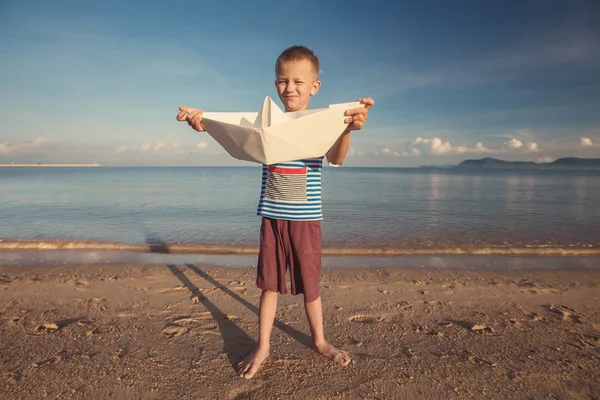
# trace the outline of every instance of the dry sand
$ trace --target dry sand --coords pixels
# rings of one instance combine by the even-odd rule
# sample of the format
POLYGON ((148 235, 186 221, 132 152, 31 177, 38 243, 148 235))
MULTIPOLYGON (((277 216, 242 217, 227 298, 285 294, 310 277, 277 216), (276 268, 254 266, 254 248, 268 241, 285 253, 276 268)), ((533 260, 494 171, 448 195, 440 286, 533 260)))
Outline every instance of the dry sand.
POLYGON ((280 296, 270 357, 252 380, 238 378, 233 365, 253 348, 256 339, 259 290, 255 288, 253 270, 199 266, 86 265, 55 267, 0 267, 0 397, 8 399, 71 398, 84 399, 282 399, 451 399, 455 398, 498 399, 600 399, 600 270, 570 271, 486 271, 401 269, 331 269, 323 271, 322 295, 324 303, 326 335, 332 343, 350 352, 353 361, 347 368, 335 365, 309 348, 309 332, 300 296, 280 296))

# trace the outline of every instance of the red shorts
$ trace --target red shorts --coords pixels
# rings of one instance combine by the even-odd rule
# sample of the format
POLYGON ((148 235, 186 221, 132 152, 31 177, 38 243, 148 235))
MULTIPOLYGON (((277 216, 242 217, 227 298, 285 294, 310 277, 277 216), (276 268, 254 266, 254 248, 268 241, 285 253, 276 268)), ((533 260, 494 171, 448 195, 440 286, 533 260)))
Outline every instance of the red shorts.
POLYGON ((263 216, 260 231, 260 245, 257 269, 257 279, 256 284, 260 289, 287 294, 286 279, 286 270, 290 269, 290 280, 291 292, 294 296, 303 292, 306 302, 312 302, 320 296, 321 248, 322 233, 320 221, 295 221, 272 219, 263 216))

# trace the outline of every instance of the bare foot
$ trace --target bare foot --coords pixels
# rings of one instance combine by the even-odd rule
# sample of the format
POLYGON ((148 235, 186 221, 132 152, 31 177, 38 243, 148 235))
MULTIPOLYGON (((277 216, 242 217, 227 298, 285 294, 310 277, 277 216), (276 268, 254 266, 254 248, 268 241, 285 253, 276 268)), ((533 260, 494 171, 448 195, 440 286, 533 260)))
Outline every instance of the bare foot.
POLYGON ((317 352, 331 359, 335 362, 343 366, 347 366, 350 362, 350 358, 349 354, 345 351, 341 350, 326 342, 323 344, 313 344, 313 345, 317 352))
POLYGON ((238 363, 238 376, 248 379, 252 378, 259 368, 263 362, 269 355, 269 349, 263 350, 257 348, 243 360, 238 363))

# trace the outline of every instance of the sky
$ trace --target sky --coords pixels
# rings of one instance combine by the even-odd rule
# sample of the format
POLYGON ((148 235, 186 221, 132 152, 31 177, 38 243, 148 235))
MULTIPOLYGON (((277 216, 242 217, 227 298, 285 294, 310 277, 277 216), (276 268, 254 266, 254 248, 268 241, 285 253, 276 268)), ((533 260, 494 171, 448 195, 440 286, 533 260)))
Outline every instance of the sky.
POLYGON ((301 2, 261 1, 246 3, 227 1, 210 2, 28 1, 3 0, 0 5, 0 163, 97 163, 108 165, 250 165, 230 157, 210 135, 197 132, 175 118, 180 104, 209 111, 258 111, 266 95, 276 99, 274 64, 279 54, 288 46, 302 44, 314 50, 321 63, 321 89, 311 102, 311 109, 371 96, 375 101, 364 129, 352 133, 351 147, 344 166, 414 167, 424 165, 454 165, 465 159, 491 157, 509 160, 548 162, 560 157, 600 157, 600 23, 600 1, 553 1, 541 0, 492 2, 470 1, 305 1, 301 2))

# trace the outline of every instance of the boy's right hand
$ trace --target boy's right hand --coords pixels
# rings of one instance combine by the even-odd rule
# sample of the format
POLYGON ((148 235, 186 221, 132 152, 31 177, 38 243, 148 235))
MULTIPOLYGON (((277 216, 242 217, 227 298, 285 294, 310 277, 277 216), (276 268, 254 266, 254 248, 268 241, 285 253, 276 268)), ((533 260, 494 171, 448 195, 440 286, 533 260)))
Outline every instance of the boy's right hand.
POLYGON ((195 130, 199 132, 206 131, 202 123, 202 117, 203 111, 197 109, 180 106, 179 108, 180 112, 177 115, 177 121, 187 121, 189 126, 195 130))

